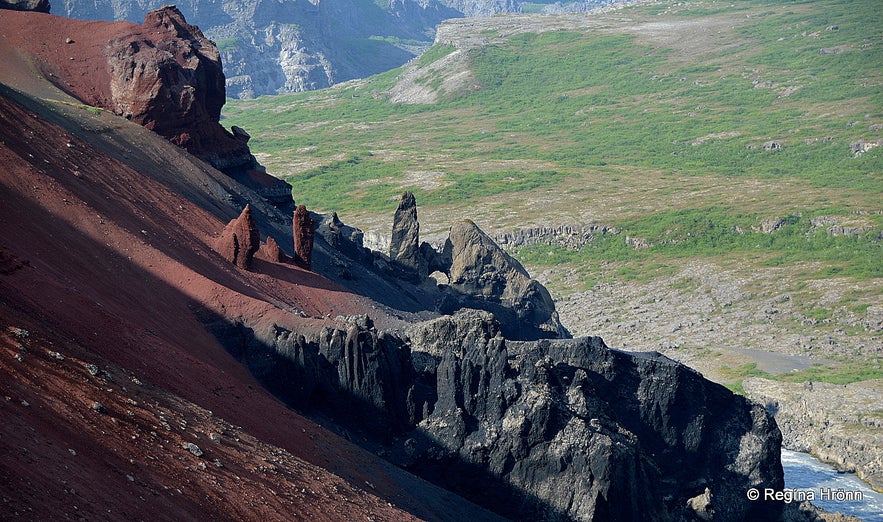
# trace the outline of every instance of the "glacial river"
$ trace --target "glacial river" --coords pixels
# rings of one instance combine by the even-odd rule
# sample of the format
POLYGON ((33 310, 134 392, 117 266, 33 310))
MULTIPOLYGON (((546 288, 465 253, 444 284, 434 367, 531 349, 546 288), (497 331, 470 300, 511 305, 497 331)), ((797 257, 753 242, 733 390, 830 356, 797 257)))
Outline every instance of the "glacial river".
POLYGON ((786 492, 791 489, 795 497, 803 495, 815 505, 830 512, 838 512, 856 517, 866 522, 883 522, 883 494, 876 492, 856 476, 848 473, 842 474, 808 454, 791 451, 783 449, 781 458, 784 470, 786 492))

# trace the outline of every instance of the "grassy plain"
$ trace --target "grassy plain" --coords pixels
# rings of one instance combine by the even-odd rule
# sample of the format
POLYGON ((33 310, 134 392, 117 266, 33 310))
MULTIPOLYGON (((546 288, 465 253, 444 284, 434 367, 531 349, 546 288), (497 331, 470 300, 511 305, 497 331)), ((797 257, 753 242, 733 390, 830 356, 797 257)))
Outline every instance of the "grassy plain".
MULTIPOLYGON (((743 340, 787 353, 852 357, 848 367, 862 379, 883 377, 880 369, 883 271, 883 146, 856 155, 851 144, 883 140, 883 13, 877 0, 745 1, 735 3, 712 1, 643 4, 594 15, 496 17, 476 22, 451 21, 444 32, 458 37, 436 45, 405 68, 321 91, 227 102, 224 124, 242 126, 254 137, 250 145, 270 172, 293 183, 295 200, 317 211, 337 211, 345 222, 386 233, 399 194, 407 188, 417 195, 423 230, 442 232, 451 221, 468 215, 489 232, 504 232, 532 226, 604 224, 621 232, 600 236, 580 249, 553 243, 527 246, 514 252, 561 297, 572 297, 559 306, 573 317, 570 327, 578 333, 600 333, 614 346, 619 338, 645 349, 667 346, 666 331, 634 338, 586 318, 578 298, 606 303, 610 286, 629 285, 628 298, 688 299, 706 284, 684 278, 688 266, 698 262, 727 271, 738 283, 746 310, 789 295, 788 312, 772 318, 777 330, 743 340), (423 71, 413 87, 436 89, 437 103, 391 103, 387 94, 409 71, 423 71), (810 341, 785 348, 769 338, 790 334, 835 340, 831 349, 810 341), (444 91, 445 79, 458 74, 470 79, 459 90, 444 91), (433 66, 453 53, 465 53, 466 60, 451 61, 458 70, 433 66), (755 274, 776 272, 775 282, 755 274)), ((629 301, 611 324, 628 324, 642 303, 629 301)), ((696 333, 694 353, 723 340, 696 333)), ((735 387, 747 365, 728 366, 735 387)), ((816 371, 811 378, 841 375, 841 371, 816 371)), ((725 307, 712 307, 706 312, 724 317, 725 307)))

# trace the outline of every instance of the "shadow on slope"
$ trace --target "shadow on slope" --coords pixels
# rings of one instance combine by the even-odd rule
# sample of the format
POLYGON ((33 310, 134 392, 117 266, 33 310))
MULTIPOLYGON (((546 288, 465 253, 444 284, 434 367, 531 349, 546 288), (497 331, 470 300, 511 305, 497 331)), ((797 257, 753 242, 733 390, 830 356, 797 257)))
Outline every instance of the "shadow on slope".
MULTIPOLYGON (((419 480, 327 433, 294 413, 263 391, 241 366, 231 359, 193 316, 208 297, 219 311, 237 303, 259 300, 260 294, 241 273, 231 278, 205 247, 176 227, 146 243, 124 241, 129 237, 139 237, 144 215, 135 207, 119 215, 121 228, 111 221, 116 212, 98 218, 88 204, 74 199, 63 187, 82 181, 72 173, 50 149, 50 143, 62 151, 81 146, 79 141, 67 146, 64 133, 50 127, 27 128, 38 119, 2 99, 2 115, 10 117, 3 142, 11 147, 18 133, 40 143, 30 152, 0 148, 7 169, 0 179, 0 245, 5 266, 0 277, 0 293, 6 325, 21 325, 48 338, 63 339, 72 356, 86 361, 98 358, 137 372, 141 378, 211 410, 220 417, 244 426, 253 435, 282 447, 323 468, 335 467, 353 485, 363 488, 367 479, 377 485, 374 494, 428 519, 445 519, 435 514, 450 511, 481 518, 480 512, 445 492, 419 484, 419 480), (219 283, 198 289, 188 285, 182 274, 203 278, 202 272, 218 276, 219 283), (186 266, 190 261, 197 265, 197 272, 186 266), (144 250, 157 250, 146 258, 144 250)), ((83 199, 97 205, 130 204, 99 184, 81 192, 83 199)), ((165 214, 150 227, 172 226, 176 221, 165 214)), ((147 203, 150 192, 130 193, 140 203, 147 203)), ((131 187, 149 183, 132 172, 131 187)), ((187 212, 189 203, 180 199, 180 205, 187 212)), ((97 172, 84 171, 83 176, 97 176, 97 172)), ((40 490, 50 484, 31 484, 40 490)), ((85 469, 84 476, 101 470, 85 469)), ((104 174, 113 176, 115 171, 109 167, 104 174)), ((10 492, 16 499, 23 493, 10 492)), ((128 188, 117 184, 118 192, 128 188)))

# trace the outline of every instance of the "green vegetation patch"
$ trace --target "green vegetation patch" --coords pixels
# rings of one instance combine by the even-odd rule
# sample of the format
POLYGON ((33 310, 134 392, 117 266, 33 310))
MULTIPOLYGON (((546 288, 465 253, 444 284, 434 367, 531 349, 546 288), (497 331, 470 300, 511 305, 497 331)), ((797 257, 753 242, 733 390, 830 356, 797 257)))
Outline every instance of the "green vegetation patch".
POLYGON ((239 40, 236 38, 225 38, 214 41, 217 47, 220 51, 234 51, 238 49, 240 44, 239 40))
POLYGON ((441 59, 455 51, 455 46, 448 44, 435 44, 421 55, 418 60, 418 65, 424 67, 429 65, 436 61, 441 59))
MULTIPOLYGON (((856 155, 849 147, 853 142, 883 140, 883 13, 877 0, 808 0, 790 2, 750 0, 735 3, 705 1, 631 6, 603 20, 604 30, 560 30, 504 36, 491 28, 477 35, 493 43, 468 52, 469 81, 459 93, 448 92, 435 104, 391 103, 389 91, 403 78, 401 69, 320 91, 229 102, 224 110, 225 124, 242 126, 252 134, 251 146, 271 172, 292 182, 296 199, 317 210, 356 210, 388 216, 402 190, 413 189, 421 207, 452 208, 463 214, 487 209, 488 203, 507 207, 482 228, 502 228, 543 215, 554 224, 600 223, 621 231, 600 235, 580 249, 532 244, 514 253, 525 264, 539 266, 569 264, 591 285, 601 273, 591 268, 608 262, 605 277, 642 282, 670 274, 687 259, 704 258, 743 267, 792 267, 795 279, 853 278, 863 280, 883 278, 880 201, 883 196, 883 146, 856 155), (823 215, 842 223, 860 222, 851 233, 836 233, 812 222, 823 215), (411 180, 414 172, 440 173, 433 188, 411 180), (760 231, 762 221, 778 215, 785 221, 771 234, 760 231), (543 209, 520 205, 538 191, 542 191, 543 209), (704 28, 697 44, 690 40, 692 26, 704 28), (654 27, 675 26, 670 34, 653 35, 654 27)), ((451 45, 435 45, 410 65, 427 69, 456 49, 451 45)), ((808 318, 826 322, 835 312, 822 305, 808 311, 808 318)), ((375 38, 359 52, 370 54, 394 42, 375 38)), ((452 70, 430 74, 424 82, 434 88, 452 70)), ((686 281, 672 290, 689 291, 694 284, 686 281)), ((867 312, 867 304, 854 303, 855 313, 867 312)))
POLYGON ((835 384, 845 384, 883 378, 883 369, 880 358, 872 358, 862 361, 845 361, 839 364, 832 365, 826 364, 817 364, 808 369, 781 374, 773 377, 775 380, 800 383, 809 381, 824 382, 835 384))

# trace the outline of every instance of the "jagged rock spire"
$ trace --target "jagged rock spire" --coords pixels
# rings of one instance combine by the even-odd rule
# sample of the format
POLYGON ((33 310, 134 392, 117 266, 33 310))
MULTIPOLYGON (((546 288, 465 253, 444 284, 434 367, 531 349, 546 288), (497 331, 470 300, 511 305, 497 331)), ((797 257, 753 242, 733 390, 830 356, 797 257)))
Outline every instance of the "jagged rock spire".
POLYGON ((299 205, 294 212, 293 221, 293 230, 295 259, 296 263, 310 271, 311 269, 312 253, 314 241, 315 229, 315 223, 304 205, 299 205))
POLYGON ((419 224, 417 218, 417 210, 415 197, 412 192, 406 191, 401 196, 399 204, 394 215, 390 245, 390 258, 397 264, 406 269, 417 271, 419 266, 419 224))
POLYGON ((260 246, 260 233, 254 219, 251 207, 247 204, 238 218, 231 220, 225 228, 215 243, 215 250, 227 260, 244 269, 249 269, 254 255, 260 246))

